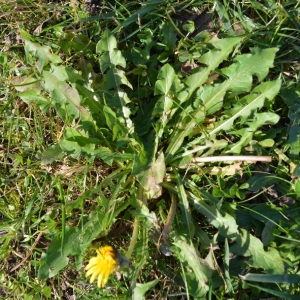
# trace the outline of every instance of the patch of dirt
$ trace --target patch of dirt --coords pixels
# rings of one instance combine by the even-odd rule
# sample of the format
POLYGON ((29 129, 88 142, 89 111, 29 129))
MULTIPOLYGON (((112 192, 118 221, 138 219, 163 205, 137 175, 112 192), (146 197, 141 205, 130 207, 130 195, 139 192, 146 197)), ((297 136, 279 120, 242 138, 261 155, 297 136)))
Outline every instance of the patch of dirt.
POLYGON ((190 36, 190 37, 194 37, 199 33, 202 31, 206 30, 209 32, 213 33, 216 29, 213 23, 211 15, 206 8, 203 12, 202 12, 197 13, 189 12, 178 13, 173 16, 173 19, 178 22, 179 26, 179 28, 183 31, 185 31, 181 28, 190 21, 194 21, 195 30, 190 36))
POLYGON ((96 15, 100 13, 100 9, 102 5, 103 4, 101 0, 85 0, 85 10, 91 14, 92 15, 96 15))

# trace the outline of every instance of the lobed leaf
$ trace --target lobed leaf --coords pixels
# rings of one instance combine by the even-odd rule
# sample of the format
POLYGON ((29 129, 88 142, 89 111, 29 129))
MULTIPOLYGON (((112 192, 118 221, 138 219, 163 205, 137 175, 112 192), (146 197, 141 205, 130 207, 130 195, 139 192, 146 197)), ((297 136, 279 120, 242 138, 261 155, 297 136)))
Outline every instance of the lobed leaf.
POLYGON ((96 48, 96 53, 100 53, 101 54, 104 52, 110 52, 116 49, 117 47, 117 41, 115 37, 112 34, 109 29, 105 29, 102 34, 102 36, 101 40, 97 43, 96 48))
POLYGON ((36 64, 37 68, 40 73, 42 73, 44 66, 48 63, 53 63, 57 64, 62 62, 61 58, 57 55, 53 53, 51 53, 51 49, 49 46, 41 45, 37 43, 32 42, 28 39, 25 39, 25 46, 24 48, 27 55, 30 54, 37 58, 38 60, 36 64))
POLYGON ((78 91, 74 88, 69 85, 65 82, 59 79, 49 71, 43 71, 44 81, 44 85, 46 90, 50 93, 53 104, 61 118, 67 123, 71 123, 74 118, 79 118, 81 115, 85 120, 90 118, 89 112, 85 108, 80 105, 80 97, 78 91))
POLYGON ((82 254, 94 238, 98 236, 102 229, 102 221, 104 217, 104 214, 100 212, 92 212, 90 219, 86 223, 82 224, 81 228, 71 227, 67 226, 65 232, 64 240, 64 244, 61 245, 62 240, 60 235, 57 235, 52 241, 48 249, 46 254, 43 255, 40 261, 40 266, 38 274, 40 279, 44 279, 52 277, 56 275, 62 269, 68 264, 68 256, 82 254), (62 247, 63 251, 60 251, 62 247))
POLYGON ((159 279, 157 279, 143 284, 139 283, 137 283, 133 290, 133 295, 132 299, 137 300, 143 300, 145 299, 145 295, 149 290, 153 289, 155 285, 159 282, 159 279))
POLYGON ((226 152, 227 153, 240 153, 243 146, 246 146, 252 139, 254 134, 258 128, 262 126, 267 124, 272 125, 276 124, 279 120, 281 118, 277 114, 269 112, 265 112, 267 113, 258 113, 254 116, 256 120, 248 124, 250 125, 246 128, 240 129, 241 130, 231 132, 231 134, 241 136, 241 139, 233 145, 232 144, 226 152))
POLYGON ((187 263, 188 268, 192 270, 195 275, 196 280, 197 280, 200 291, 198 291, 198 296, 204 297, 209 289, 208 284, 209 279, 211 278, 215 270, 214 266, 210 262, 210 258, 203 259, 200 257, 197 251, 192 243, 187 243, 184 239, 179 239, 174 241, 174 245, 178 248, 175 250, 178 258, 181 262, 187 263))
MULTIPOLYGON (((211 205, 208 205, 205 200, 201 199, 194 194, 190 192, 186 191, 188 201, 192 204, 199 213, 203 214, 214 227, 218 229, 221 235, 228 238, 235 239, 239 234, 238 230, 238 226, 234 217, 226 213, 221 212, 221 210, 215 204, 211 205)), ((177 188, 171 184, 163 182, 162 186, 168 189, 177 194, 179 193, 177 188)), ((208 196, 212 198, 214 196, 208 196)))
POLYGON ((227 131, 231 129, 233 125, 235 120, 239 118, 247 119, 254 110, 262 108, 266 99, 270 100, 274 98, 278 93, 280 89, 281 83, 280 79, 275 81, 270 81, 261 83, 257 87, 253 89, 252 94, 246 96, 240 99, 240 104, 238 103, 233 109, 226 112, 229 117, 230 118, 220 121, 215 124, 213 129, 207 132, 206 135, 203 135, 190 143, 190 145, 200 144, 207 136, 212 137, 216 136, 216 134, 222 131, 227 131))
POLYGON ((112 152, 109 148, 105 147, 101 147, 94 151, 95 155, 111 166, 113 163, 114 162, 118 162, 122 163, 126 161, 127 160, 132 160, 133 158, 133 154, 128 153, 124 153, 112 152))
POLYGON ((247 257, 248 257, 248 263, 255 268, 262 268, 266 273, 275 274, 280 274, 284 273, 284 264, 281 257, 279 253, 276 249, 269 247, 269 251, 265 251, 263 244, 259 239, 253 236, 247 231, 245 229, 241 229, 242 234, 237 238, 234 244, 230 249, 233 253, 247 257))
POLYGON ((182 89, 183 85, 180 82, 173 68, 169 64, 165 64, 161 69, 158 75, 158 79, 155 84, 154 95, 158 95, 163 94, 163 95, 156 103, 152 114, 154 118, 159 116, 159 120, 156 123, 156 133, 158 138, 161 138, 165 127, 170 118, 169 117, 173 105, 173 101, 172 97, 176 95, 178 91, 182 89))
POLYGON ((125 68, 126 67, 126 63, 125 59, 122 55, 121 51, 116 49, 114 49, 109 52, 104 53, 100 58, 99 63, 100 61, 100 68, 102 73, 104 73, 107 69, 108 68, 112 66, 121 66, 125 68))
MULTIPOLYGON (((250 91, 253 83, 253 75, 256 75, 260 81, 264 79, 273 65, 275 54, 278 50, 277 48, 263 49, 256 48, 252 50, 254 54, 246 54, 235 57, 234 62, 235 62, 228 67, 220 70, 222 74, 229 78, 222 83, 213 85, 215 86, 208 85, 204 86, 200 98, 205 107, 207 114, 211 114, 219 110, 222 105, 224 96, 227 91, 231 90, 231 97, 250 91)), ((252 93, 255 93, 254 89, 252 93)))
MULTIPOLYGON (((195 90, 205 83, 210 73, 216 69, 220 65, 223 60, 227 59, 232 50, 236 46, 241 42, 241 38, 236 37, 226 39, 216 40, 209 43, 213 48, 200 57, 199 62, 207 66, 200 71, 188 77, 184 82, 186 87, 183 91, 179 93, 178 98, 180 105, 185 102, 191 97, 195 90)), ((174 131, 170 139, 168 147, 166 151, 166 162, 169 163, 172 159, 177 151, 181 146, 185 137, 189 135, 194 128, 198 123, 203 121, 205 117, 205 112, 203 108, 199 106, 194 112, 192 116, 184 122, 182 122, 182 117, 180 118, 181 122, 179 124, 178 129, 174 131)))
POLYGON ((31 89, 20 93, 18 95, 25 103, 29 104, 34 103, 38 106, 40 107, 40 108, 43 112, 47 112, 49 109, 49 108, 53 106, 53 104, 50 99, 48 99, 41 95, 41 91, 38 89, 31 89))

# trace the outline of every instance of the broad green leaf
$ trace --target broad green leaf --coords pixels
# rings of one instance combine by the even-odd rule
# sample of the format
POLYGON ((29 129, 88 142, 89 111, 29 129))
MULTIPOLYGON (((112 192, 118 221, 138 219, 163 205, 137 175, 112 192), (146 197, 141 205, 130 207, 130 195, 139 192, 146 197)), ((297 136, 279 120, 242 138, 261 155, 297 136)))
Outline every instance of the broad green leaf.
POLYGON ((240 130, 231 132, 232 134, 237 135, 241 137, 241 139, 233 145, 232 144, 226 152, 227 153, 240 153, 243 146, 246 146, 252 139, 253 135, 258 128, 262 126, 267 124, 272 125, 277 124, 280 118, 277 114, 271 112, 268 112, 264 113, 257 113, 255 116, 256 120, 252 121, 254 122, 249 123, 249 127, 241 129, 240 130))
POLYGON ((77 108, 80 104, 80 98, 78 92, 70 86, 63 81, 59 79, 49 71, 44 71, 43 74, 45 85, 46 90, 50 92, 51 92, 58 89, 59 90, 66 96, 66 100, 69 100, 70 103, 77 108))
POLYGON ((28 90, 35 89, 41 89, 40 81, 36 78, 33 76, 14 76, 5 80, 6 83, 9 84, 13 85, 13 86, 16 90, 20 92, 24 92, 28 90))
POLYGON ((225 69, 221 69, 223 75, 229 78, 227 85, 231 84, 229 88, 233 91, 234 95, 236 95, 243 92, 250 91, 252 85, 253 75, 257 76, 258 80, 261 81, 268 75, 269 69, 273 67, 273 62, 278 48, 270 48, 266 49, 256 48, 251 48, 252 54, 245 54, 239 55, 234 58, 234 63, 225 69))
POLYGON ((290 107, 289 117, 292 123, 292 125, 290 128, 289 133, 289 137, 287 143, 290 147, 290 154, 289 156, 293 159, 297 159, 299 158, 300 148, 300 128, 299 124, 300 116, 300 105, 294 105, 291 109, 290 107))
POLYGON ((58 55, 51 53, 51 48, 48 46, 41 45, 37 43, 34 43, 29 40, 25 40, 25 50, 28 56, 28 54, 30 54, 38 59, 37 63, 36 64, 37 67, 39 72, 41 73, 46 63, 52 63, 57 64, 62 62, 61 58, 58 55))
POLYGON ((157 143, 158 141, 155 136, 155 132, 152 130, 147 134, 140 137, 141 145, 137 146, 135 151, 134 160, 132 171, 132 176, 136 176, 142 172, 146 171, 155 160, 156 159, 157 143))
POLYGON ((65 153, 58 144, 54 144, 44 150, 40 156, 39 154, 39 158, 41 158, 41 164, 44 165, 49 164, 53 162, 62 158, 65 153))
POLYGON ((176 42, 177 38, 176 33, 173 26, 172 26, 170 22, 165 22, 164 24, 163 22, 162 29, 164 41, 169 49, 175 49, 176 45, 176 42))
POLYGON ((123 118, 126 122, 127 127, 133 132, 133 124, 130 118, 131 112, 129 108, 126 104, 131 102, 126 92, 121 87, 121 85, 126 85, 132 87, 125 75, 124 71, 115 68, 111 68, 113 69, 108 70, 104 77, 104 83, 103 87, 107 92, 109 96, 105 97, 106 99, 106 104, 111 108, 116 111, 116 115, 123 118))
MULTIPOLYGON (((219 110, 222 105, 225 94, 229 89, 231 92, 231 96, 238 95, 242 93, 248 92, 251 90, 253 79, 253 75, 256 75, 260 81, 264 79, 273 65, 273 61, 278 48, 264 49, 254 48, 252 50, 253 54, 246 54, 237 56, 234 60, 234 63, 225 69, 221 69, 222 74, 229 78, 220 84, 210 85, 205 85, 200 96, 201 100, 205 107, 207 114, 212 114, 218 110, 219 110)), ((253 90, 252 95, 257 92, 253 90)))
POLYGON ((154 93, 154 95, 165 94, 163 95, 168 95, 168 94, 172 87, 172 91, 175 92, 176 90, 176 83, 173 81, 177 80, 178 81, 177 77, 173 68, 169 64, 165 64, 161 69, 158 75, 158 79, 155 84, 154 93))
POLYGON ((18 95, 25 103, 30 104, 34 103, 35 104, 40 107, 40 108, 43 112, 47 112, 52 105, 53 105, 51 101, 51 100, 46 98, 41 95, 41 91, 38 89, 32 89, 19 93, 18 95))
POLYGON ((169 116, 171 112, 171 109, 173 105, 173 100, 170 96, 166 95, 161 97, 160 97, 158 101, 156 102, 152 115, 154 119, 155 119, 159 118, 157 122, 155 124, 157 135, 158 138, 161 138, 163 134, 164 130, 165 127, 169 119, 169 116))
MULTIPOLYGON (((136 133, 139 137, 144 135, 148 133, 153 127, 153 118, 152 113, 154 108, 155 102, 156 101, 140 101, 140 106, 135 117, 132 118, 135 126, 135 131, 136 133)), ((145 96, 148 97, 148 94, 145 96)))
MULTIPOLYGON (((235 63, 229 67, 222 70, 223 74, 230 78, 221 84, 207 85, 203 88, 200 97, 205 109, 199 109, 187 123, 184 123, 184 128, 179 130, 174 133, 166 153, 166 160, 168 162, 179 148, 182 143, 185 136, 189 135, 191 131, 197 123, 203 121, 206 113, 212 114, 213 113, 222 107, 223 98, 228 90, 232 91, 232 95, 250 91, 252 84, 252 78, 255 74, 261 81, 268 74, 269 68, 273 66, 273 61, 277 48, 263 50, 256 48, 252 49, 253 54, 248 54, 237 56, 235 59, 235 63)), ((249 104, 239 110, 236 114, 237 116, 222 122, 225 127, 223 130, 227 130, 231 128, 231 126, 238 115, 241 116, 249 115, 252 110, 258 107, 262 107, 265 99, 273 99, 280 89, 280 80, 263 83, 256 87, 246 99, 249 104)), ((212 136, 221 129, 218 126, 210 132, 210 136, 212 136)), ((204 139, 204 136, 198 139, 204 139)))
MULTIPOLYGON (((251 94, 244 97, 239 102, 245 104, 242 106, 238 104, 237 107, 232 110, 232 114, 229 118, 216 123, 213 129, 206 134, 208 135, 203 135, 195 140, 190 144, 198 144, 208 136, 213 137, 221 131, 227 131, 231 129, 235 120, 238 118, 243 118, 245 119, 250 116, 251 112, 257 109, 262 108, 266 99, 270 100, 274 98, 278 93, 280 89, 281 83, 280 79, 275 81, 263 82, 254 89, 251 94)), ((230 111, 226 113, 230 115, 230 111)))
POLYGON ((274 221, 268 220, 270 221, 265 222, 265 225, 261 235, 261 239, 264 246, 268 246, 275 238, 273 233, 277 226, 277 225, 274 221))
MULTIPOLYGON (((126 62, 120 50, 117 49, 117 40, 107 28, 103 33, 102 38, 98 43, 96 49, 100 56, 99 60, 102 73, 106 73, 103 76, 103 83, 102 87, 107 92, 104 95, 106 104, 113 110, 115 111, 117 117, 122 117, 125 121, 127 127, 133 132, 133 123, 130 117, 131 113, 130 109, 125 105, 131 102, 127 94, 124 89, 121 85, 125 85, 131 88, 133 87, 128 80, 126 76, 124 71, 117 68, 119 66, 126 68, 126 62)), ((116 126, 115 130, 120 132, 120 126, 117 128, 116 126)), ((116 138, 116 133, 115 131, 114 136, 116 138)), ((108 115, 106 113, 106 118, 108 115)))
POLYGON ((193 244, 192 244, 180 239, 174 241, 174 245, 176 246, 175 251, 176 255, 180 261, 187 264, 188 268, 192 270, 195 275, 195 277, 198 282, 199 288, 201 291, 201 296, 204 298, 209 288, 207 283, 213 274, 215 269, 213 265, 210 264, 210 259, 202 259, 199 255, 193 244))
POLYGON ((160 281, 157 279, 143 284, 139 283, 137 283, 133 290, 133 300, 144 300, 145 298, 145 294, 150 290, 154 288, 154 286, 160 281))
POLYGON ((155 212, 153 211, 149 211, 149 208, 139 200, 137 198, 138 204, 139 202, 139 207, 137 210, 133 211, 132 212, 133 217, 134 216, 142 222, 143 222, 143 227, 150 229, 154 226, 155 230, 159 230, 160 228, 158 219, 155 212))
POLYGON ((108 106, 104 106, 103 108, 103 112, 105 117, 107 126, 110 128, 113 133, 113 140, 115 140, 118 136, 122 137, 126 136, 126 135, 128 131, 126 127, 124 127, 124 123, 123 125, 116 116, 115 112, 109 107, 108 106))
POLYGON ((98 236, 102 229, 102 221, 104 217, 103 213, 99 212, 93 212, 88 220, 80 226, 76 227, 71 227, 67 226, 65 232, 64 243, 62 246, 63 251, 61 251, 61 236, 57 234, 51 243, 48 249, 46 254, 43 255, 40 261, 39 278, 44 279, 55 276, 62 269, 68 264, 68 256, 73 255, 82 255, 83 253, 94 238, 98 236))
POLYGON ((101 197, 101 206, 103 206, 104 213, 105 215, 102 221, 102 226, 104 230, 104 234, 107 234, 111 226, 115 221, 119 214, 128 207, 132 200, 132 196, 129 196, 130 188, 124 192, 124 184, 128 176, 129 171, 125 171, 117 172, 116 176, 112 176, 109 184, 111 193, 108 200, 104 195, 103 192, 107 186, 107 180, 104 184, 100 183, 101 191, 100 193, 101 197), (116 182, 112 181, 116 178, 116 182))
POLYGON ((121 66, 124 68, 126 67, 126 63, 125 59, 122 55, 121 51, 116 49, 113 49, 112 51, 104 53, 100 58, 99 60, 100 62, 100 68, 102 73, 105 73, 106 69, 112 66, 121 66))
POLYGON ((244 256, 248 258, 247 261, 252 267, 257 268, 262 268, 266 273, 273 274, 280 274, 284 273, 284 264, 281 257, 279 253, 276 249, 270 247, 267 251, 265 250, 262 241, 252 235, 247 231, 245 229, 241 229, 242 233, 235 241, 235 245, 229 248, 235 254, 244 256))
POLYGON ((80 84, 75 84, 75 87, 77 91, 81 98, 81 103, 86 106, 89 110, 91 114, 101 113, 103 110, 103 106, 100 102, 95 100, 94 98, 96 94, 95 93, 84 86, 80 84))
POLYGON ((40 279, 44 279, 52 277, 58 274, 59 271, 66 267, 69 261, 69 259, 66 255, 62 255, 61 253, 60 246, 60 240, 56 241, 54 247, 49 246, 48 250, 48 254, 42 254, 40 261, 40 266, 39 270, 38 275, 40 279), (52 260, 55 264, 54 266, 51 264, 52 260))
POLYGON ((220 234, 225 237, 233 239, 238 235, 238 226, 234 217, 228 213, 224 213, 215 205, 209 205, 203 200, 198 198, 194 194, 190 193, 189 198, 190 203, 194 206, 197 211, 206 216, 208 220, 214 227, 218 229, 220 234))
POLYGON ((101 55, 99 59, 101 72, 104 73, 108 69, 106 68, 121 66, 124 68, 126 67, 126 63, 125 59, 122 55, 121 51, 117 49, 117 41, 116 39, 108 29, 106 29, 103 33, 102 38, 97 44, 96 49, 97 53, 100 53, 101 55))
POLYGON ((163 135, 164 129, 169 119, 170 119, 171 111, 170 111, 173 105, 173 101, 172 97, 176 95, 178 91, 180 91, 183 87, 178 78, 173 68, 169 64, 165 64, 161 69, 158 75, 158 79, 155 84, 154 95, 158 95, 163 94, 163 95, 156 103, 152 114, 155 119, 158 117, 160 119, 156 123, 156 130, 157 136, 159 139, 163 135))
POLYGON ((59 146, 72 157, 76 158, 80 157, 78 156, 83 153, 91 156, 95 155, 95 149, 99 141, 95 139, 91 138, 90 138, 83 132, 77 131, 76 129, 67 127, 64 133, 64 137, 59 141, 59 146))
POLYGON ((250 215, 254 218, 260 220, 260 221, 265 223, 269 221, 270 220, 274 222, 277 222, 282 220, 285 218, 284 214, 286 209, 283 207, 279 207, 274 204, 270 203, 260 203, 251 207, 250 215))
POLYGON ((223 149, 224 148, 228 145, 228 141, 227 141, 223 139, 220 140, 214 139, 210 140, 204 140, 203 143, 204 141, 203 145, 199 146, 194 145, 194 142, 195 140, 190 143, 189 144, 189 145, 193 145, 191 150, 188 150, 178 156, 178 158, 190 155, 190 154, 197 153, 197 156, 199 156, 204 152, 202 151, 207 150, 207 152, 205 152, 205 156, 212 154, 217 150, 223 149))
MULTIPOLYGON (((202 55, 199 62, 208 66, 196 73, 188 77, 185 81, 186 88, 178 95, 178 100, 182 103, 187 101, 191 97, 195 90, 205 83, 212 71, 213 71, 220 65, 223 60, 227 59, 229 55, 232 51, 234 47, 240 43, 242 39, 237 37, 233 38, 223 39, 211 41, 209 44, 213 47, 213 49, 202 55)), ((180 148, 185 137, 189 135, 194 128, 198 123, 203 121, 205 117, 205 112, 204 108, 199 107, 193 114, 194 115, 181 124, 180 123, 178 129, 174 131, 169 142, 169 145, 166 151, 166 163, 168 164, 173 158, 178 149, 180 148)))
POLYGON ((82 77, 81 73, 70 66, 61 66, 63 65, 58 66, 51 64, 51 73, 60 80, 70 82, 70 83, 74 88, 75 86, 75 84, 84 84, 84 80, 82 77))
POLYGON ((80 105, 80 97, 77 90, 69 85, 65 82, 60 80, 55 76, 51 73, 45 70, 43 73, 45 84, 44 82, 45 88, 51 95, 51 99, 57 111, 64 121, 68 123, 72 122, 74 118, 81 116, 86 119, 91 118, 88 112, 85 108, 80 105))
POLYGON ((193 33, 195 30, 195 25, 193 21, 189 20, 188 19, 188 23, 183 25, 183 29, 188 32, 191 33, 193 33))
POLYGON ((62 138, 59 142, 59 147, 66 153, 75 159, 78 159, 79 157, 82 153, 82 149, 78 144, 76 141, 70 141, 63 139, 62 138))
POLYGON ((294 190, 297 196, 300 197, 300 178, 297 178, 294 184, 294 190))
POLYGON ((200 109, 195 110, 193 114, 189 115, 185 118, 184 118, 182 123, 184 124, 178 129, 174 130, 174 132, 171 137, 171 140, 168 147, 166 151, 166 164, 170 164, 171 161, 175 159, 176 155, 176 153, 180 148, 183 142, 185 137, 192 133, 196 125, 196 124, 200 124, 205 119, 205 115, 204 111, 202 107, 198 108, 200 109))
MULTIPOLYGON (((228 238, 235 239, 239 234, 238 230, 238 226, 234 217, 234 216, 221 212, 217 205, 208 205, 205 200, 201 199, 194 194, 190 192, 186 191, 188 202, 193 205, 198 212, 204 215, 213 226, 218 229, 221 235, 228 238)), ((165 182, 161 185, 171 191, 178 194, 178 189, 171 184, 165 182)), ((202 195, 205 196, 205 194, 202 195)))
POLYGON ((182 96, 178 96, 181 102, 186 101, 192 94, 198 88, 206 82, 211 72, 215 70, 224 60, 226 60, 233 49, 235 47, 243 40, 237 36, 233 38, 229 38, 214 40, 211 41, 207 44, 212 45, 213 49, 202 55, 198 61, 201 63, 206 65, 207 67, 196 73, 190 76, 184 81, 187 86, 187 92, 182 92, 182 96))
POLYGON ((289 194, 290 188, 290 184, 284 180, 281 180, 281 178, 272 174, 259 174, 261 175, 256 175, 249 179, 248 182, 249 185, 248 190, 254 192, 271 187, 272 185, 276 185, 276 190, 282 194, 283 195, 287 195, 288 192, 289 194))
POLYGON ((132 160, 133 158, 133 154, 128 153, 124 153, 112 152, 109 148, 105 147, 100 147, 94 151, 95 155, 111 166, 115 160, 116 161, 123 163, 127 160, 132 160))
POLYGON ((102 38, 101 39, 97 44, 96 48, 96 52, 101 54, 104 52, 110 52, 116 49, 117 47, 117 41, 115 37, 112 34, 109 29, 105 29, 102 34, 102 38))
MULTIPOLYGON (((104 79, 104 83, 103 88, 107 90, 113 89, 113 88, 117 90, 119 89, 120 85, 125 85, 131 88, 132 88, 132 86, 128 80, 125 75, 125 73, 123 70, 115 69, 117 68, 112 68, 106 73, 104 79)), ((123 94, 125 94, 122 88, 119 91, 120 95, 123 91, 123 94)), ((127 98, 126 100, 125 98, 123 99, 127 101, 127 103, 129 103, 129 99, 127 98)))

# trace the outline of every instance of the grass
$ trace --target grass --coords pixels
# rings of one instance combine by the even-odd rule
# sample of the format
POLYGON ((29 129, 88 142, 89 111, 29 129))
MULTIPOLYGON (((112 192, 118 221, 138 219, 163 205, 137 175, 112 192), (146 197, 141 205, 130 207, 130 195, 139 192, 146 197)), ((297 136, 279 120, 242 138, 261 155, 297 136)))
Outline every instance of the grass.
POLYGON ((300 176, 299 107, 300 7, 297 1, 252 1, 248 2, 212 1, 131 1, 119 2, 103 1, 98 14, 87 14, 83 1, 72 1, 67 4, 57 0, 53 5, 41 0, 0 3, 1 74, 0 79, 0 140, 0 296, 4 299, 264 299, 297 299, 299 295, 299 223, 300 176), (99 288, 86 279, 84 268, 99 246, 111 245, 116 248, 124 265, 117 274, 111 276, 105 288, 99 288), (199 12, 209 12, 205 31, 199 30, 199 12), (231 162, 224 161, 223 155, 235 156, 231 162), (251 155, 254 163, 241 158, 251 155))

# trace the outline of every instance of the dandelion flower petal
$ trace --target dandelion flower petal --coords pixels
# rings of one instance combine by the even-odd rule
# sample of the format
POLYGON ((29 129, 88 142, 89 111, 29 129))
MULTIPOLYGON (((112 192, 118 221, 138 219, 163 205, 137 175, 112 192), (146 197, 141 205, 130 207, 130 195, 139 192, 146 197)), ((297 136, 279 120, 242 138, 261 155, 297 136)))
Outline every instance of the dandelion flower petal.
POLYGON ((100 248, 96 250, 97 254, 97 256, 90 259, 88 264, 85 269, 87 271, 86 273, 86 277, 90 276, 91 274, 90 283, 93 283, 97 277, 97 285, 99 288, 105 286, 107 282, 109 277, 114 271, 117 267, 118 263, 118 257, 116 251, 113 247, 109 246, 104 246, 106 247, 100 247, 100 248))

